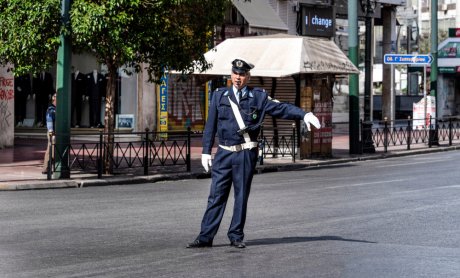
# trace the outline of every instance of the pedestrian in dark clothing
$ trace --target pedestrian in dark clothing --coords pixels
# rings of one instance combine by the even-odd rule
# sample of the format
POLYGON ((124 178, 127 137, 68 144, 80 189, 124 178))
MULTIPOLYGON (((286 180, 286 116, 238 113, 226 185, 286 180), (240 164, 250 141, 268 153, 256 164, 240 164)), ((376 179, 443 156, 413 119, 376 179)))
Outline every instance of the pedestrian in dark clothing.
POLYGON ((211 247, 222 219, 232 184, 234 188, 234 207, 232 220, 227 234, 231 246, 238 248, 245 248, 244 237, 244 228, 246 217, 247 204, 258 155, 258 145, 257 140, 263 120, 266 114, 283 119, 303 119, 310 131, 310 123, 320 129, 319 120, 312 113, 308 113, 296 106, 271 99, 263 89, 247 87, 250 76, 250 71, 254 66, 243 59, 235 59, 232 63, 231 79, 233 84, 230 88, 220 88, 213 93, 203 137, 202 165, 207 172, 212 165, 211 174, 212 178, 211 187, 206 210, 201 223, 201 232, 195 240, 187 245, 187 248, 211 247), (212 163, 211 151, 216 133, 219 138, 219 146, 212 163))
MULTIPOLYGON (((42 174, 47 174, 49 165, 50 153, 50 148, 52 148, 52 144, 54 143, 55 124, 56 104, 56 95, 54 94, 51 98, 51 103, 47 109, 46 114, 46 122, 48 143, 44 159, 44 162, 42 170, 42 174)), ((54 159, 54 155, 52 150, 51 155, 54 159)))

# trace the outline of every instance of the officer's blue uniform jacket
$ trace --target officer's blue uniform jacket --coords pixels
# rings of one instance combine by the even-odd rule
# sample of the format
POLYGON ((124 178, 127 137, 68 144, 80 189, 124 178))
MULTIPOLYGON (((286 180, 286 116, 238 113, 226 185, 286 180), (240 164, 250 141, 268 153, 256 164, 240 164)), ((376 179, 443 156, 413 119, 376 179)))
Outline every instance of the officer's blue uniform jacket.
MULTIPOLYGON (((233 92, 233 87, 217 89, 211 96, 211 103, 209 108, 208 117, 203 136, 203 154, 211 154, 211 150, 214 144, 214 139, 217 132, 220 145, 231 146, 245 143, 244 137, 236 132, 240 129, 230 104, 229 97, 234 103, 238 103, 233 92)), ((248 128, 251 141, 256 142, 260 129, 260 127, 266 114, 284 119, 304 119, 306 112, 296 106, 286 103, 279 102, 270 98, 265 90, 258 88, 254 88, 247 87, 247 92, 239 101, 240 113, 245 124, 248 128)))

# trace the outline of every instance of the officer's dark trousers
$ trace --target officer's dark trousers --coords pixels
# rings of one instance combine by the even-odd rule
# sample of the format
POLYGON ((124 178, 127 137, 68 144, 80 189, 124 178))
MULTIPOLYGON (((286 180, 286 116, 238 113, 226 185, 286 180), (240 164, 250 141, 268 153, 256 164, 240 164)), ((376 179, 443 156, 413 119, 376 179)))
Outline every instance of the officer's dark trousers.
POLYGON ((212 182, 206 211, 201 224, 201 231, 198 239, 205 242, 212 241, 217 232, 223 216, 230 191, 232 183, 234 187, 234 208, 232 220, 228 232, 228 238, 232 241, 244 239, 244 227, 246 218, 247 204, 258 155, 258 150, 255 148, 238 152, 232 152, 219 148, 213 161, 212 170, 212 182))

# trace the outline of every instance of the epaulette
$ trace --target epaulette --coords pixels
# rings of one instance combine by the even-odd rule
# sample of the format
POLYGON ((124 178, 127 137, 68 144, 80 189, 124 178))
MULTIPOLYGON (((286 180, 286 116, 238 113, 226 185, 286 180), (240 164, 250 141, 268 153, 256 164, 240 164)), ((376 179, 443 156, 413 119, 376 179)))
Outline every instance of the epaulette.
POLYGON ((229 88, 225 87, 222 87, 218 88, 215 90, 216 92, 221 91, 225 91, 229 88))
POLYGON ((265 89, 258 87, 253 87, 255 88, 251 88, 251 92, 252 91, 256 93, 261 92, 266 93, 265 89))
POLYGON ((217 93, 221 93, 225 96, 228 95, 228 88, 226 87, 219 87, 221 88, 217 88, 214 92, 215 94, 217 93))

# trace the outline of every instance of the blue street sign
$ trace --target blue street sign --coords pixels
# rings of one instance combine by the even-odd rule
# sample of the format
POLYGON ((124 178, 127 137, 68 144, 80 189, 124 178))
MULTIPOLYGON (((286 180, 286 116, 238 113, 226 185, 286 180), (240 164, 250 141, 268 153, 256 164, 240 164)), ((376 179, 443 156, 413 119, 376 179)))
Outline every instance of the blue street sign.
POLYGON ((424 65, 430 65, 433 59, 431 54, 417 54, 411 55, 413 54, 385 54, 384 57, 384 63, 387 64, 411 64, 424 65))

